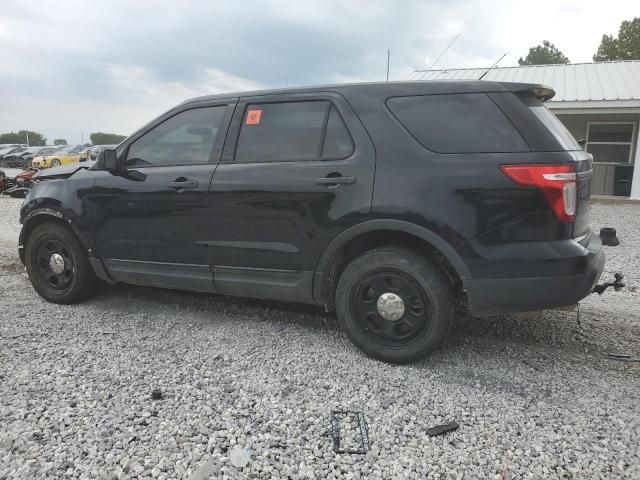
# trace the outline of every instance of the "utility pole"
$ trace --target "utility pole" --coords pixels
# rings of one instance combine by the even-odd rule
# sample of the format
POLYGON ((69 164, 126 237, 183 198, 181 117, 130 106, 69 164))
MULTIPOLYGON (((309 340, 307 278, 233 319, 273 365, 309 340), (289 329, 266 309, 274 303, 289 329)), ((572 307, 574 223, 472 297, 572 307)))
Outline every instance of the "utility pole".
POLYGON ((26 131, 26 139, 27 147, 30 147, 29 142, 29 138, 28 131, 26 131))
POLYGON ((390 49, 388 49, 387 52, 387 63, 386 78, 387 83, 389 80, 389 76, 390 58, 390 49))

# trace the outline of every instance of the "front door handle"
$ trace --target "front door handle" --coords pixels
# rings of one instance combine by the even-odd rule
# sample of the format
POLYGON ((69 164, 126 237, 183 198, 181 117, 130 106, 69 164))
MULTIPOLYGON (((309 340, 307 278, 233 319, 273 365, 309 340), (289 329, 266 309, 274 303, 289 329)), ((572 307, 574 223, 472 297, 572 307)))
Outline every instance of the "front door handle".
POLYGON ((185 180, 179 180, 173 181, 168 183, 167 186, 174 189, 178 192, 184 191, 186 189, 194 189, 198 187, 199 183, 195 180, 189 180, 183 179, 185 180))
POLYGON ((337 176, 333 177, 324 177, 316 179, 316 184, 330 186, 355 184, 358 179, 354 176, 337 176))

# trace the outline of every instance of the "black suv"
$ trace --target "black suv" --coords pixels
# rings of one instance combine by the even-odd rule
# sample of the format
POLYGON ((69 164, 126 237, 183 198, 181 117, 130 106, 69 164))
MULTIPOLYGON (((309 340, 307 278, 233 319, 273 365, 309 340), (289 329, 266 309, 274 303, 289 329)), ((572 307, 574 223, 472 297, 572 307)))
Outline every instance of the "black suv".
POLYGON ((588 221, 592 160, 543 104, 555 92, 540 85, 479 81, 353 84, 210 96, 188 100, 134 133, 114 150, 105 150, 96 161, 40 171, 21 211, 20 253, 36 291, 50 302, 73 304, 94 292, 98 280, 317 304, 336 311, 340 324, 357 347, 375 358, 397 363, 416 361, 436 349, 445 337, 458 304, 463 300, 474 315, 545 309, 573 304, 591 292, 603 269, 604 256, 598 236, 590 232, 588 221))

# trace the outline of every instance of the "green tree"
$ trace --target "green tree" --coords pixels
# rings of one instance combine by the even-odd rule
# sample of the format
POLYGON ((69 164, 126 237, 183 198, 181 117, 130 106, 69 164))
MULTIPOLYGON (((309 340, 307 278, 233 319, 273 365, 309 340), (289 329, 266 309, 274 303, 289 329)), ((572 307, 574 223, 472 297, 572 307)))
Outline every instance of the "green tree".
POLYGON ((93 145, 101 145, 118 144, 127 137, 125 136, 116 134, 99 132, 95 132, 90 134, 90 139, 93 145))
POLYGON ((544 40, 542 45, 538 45, 529 49, 529 52, 525 58, 520 57, 518 61, 519 65, 534 65, 557 64, 566 64, 570 63, 569 57, 567 57, 549 41, 544 40))
POLYGON ((42 146, 46 145, 46 138, 42 134, 37 132, 24 130, 19 130, 21 131, 0 134, 0 144, 27 144, 27 143, 31 146, 42 146), (28 143, 27 140, 27 134, 28 136, 28 143))
POLYGON ((611 35, 603 35, 600 46, 598 48, 597 52, 593 57, 593 61, 624 60, 636 60, 640 59, 640 17, 636 17, 630 21, 623 21, 620 25, 617 38, 615 38, 611 35))
POLYGON ((53 145, 67 145, 67 143, 66 139, 56 139, 53 141, 53 145))

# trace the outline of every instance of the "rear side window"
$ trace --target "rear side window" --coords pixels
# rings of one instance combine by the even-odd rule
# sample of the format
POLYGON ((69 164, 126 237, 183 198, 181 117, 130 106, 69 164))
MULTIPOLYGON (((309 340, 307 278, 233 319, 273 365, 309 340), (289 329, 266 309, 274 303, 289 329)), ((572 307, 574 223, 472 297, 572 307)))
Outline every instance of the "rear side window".
POLYGON ((328 117, 325 136, 323 146, 322 155, 323 159, 339 159, 348 157, 352 154, 354 148, 352 139, 346 127, 335 106, 332 106, 328 117))
POLYGON ((389 98, 386 105, 394 115, 416 140, 426 148, 439 153, 489 153, 530 151, 527 144, 509 120, 485 93, 433 95, 389 98))
POLYGON ((283 161, 297 161, 347 158, 353 151, 353 143, 345 125, 335 107, 328 101, 305 101, 303 102, 269 103, 248 105, 245 111, 235 154, 235 161, 245 163, 283 161))
POLYGON ((530 110, 544 125, 552 134, 558 142, 561 148, 565 150, 582 150, 582 147, 580 146, 572 135, 557 117, 538 99, 529 97, 525 102, 530 110))

